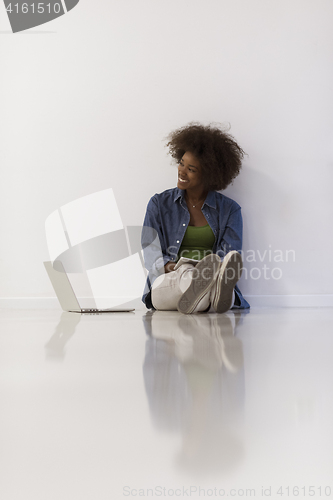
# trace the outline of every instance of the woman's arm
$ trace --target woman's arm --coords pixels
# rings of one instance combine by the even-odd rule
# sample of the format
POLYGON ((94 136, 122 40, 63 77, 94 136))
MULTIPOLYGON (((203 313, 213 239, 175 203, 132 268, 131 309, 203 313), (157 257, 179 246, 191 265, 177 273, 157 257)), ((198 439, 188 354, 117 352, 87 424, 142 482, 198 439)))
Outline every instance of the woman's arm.
POLYGON ((166 247, 160 215, 156 198, 155 196, 150 199, 147 208, 145 218, 143 223, 142 236, 141 241, 144 255, 145 265, 149 272, 156 276, 170 271, 175 264, 170 262, 170 258, 166 252, 166 247))
POLYGON ((219 255, 222 260, 228 252, 235 250, 241 253, 242 249, 242 240, 243 224, 242 219, 241 208, 239 207, 234 211, 230 214, 225 225, 224 231, 218 235, 218 239, 216 245, 216 249, 215 253, 219 255))

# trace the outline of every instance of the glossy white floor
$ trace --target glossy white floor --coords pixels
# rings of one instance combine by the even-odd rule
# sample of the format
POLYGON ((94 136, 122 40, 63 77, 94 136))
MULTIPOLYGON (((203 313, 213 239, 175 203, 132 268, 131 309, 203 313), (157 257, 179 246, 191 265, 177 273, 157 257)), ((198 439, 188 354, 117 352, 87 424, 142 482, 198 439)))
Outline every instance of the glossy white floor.
POLYGON ((333 308, 282 309, 253 309, 248 313, 209 314, 186 316, 177 313, 147 312, 143 309, 134 312, 103 315, 82 315, 51 310, 0 310, 1 399, 0 500, 106 500, 137 497, 144 498, 233 498, 328 498, 333 497, 333 400, 332 396, 333 364, 333 308))

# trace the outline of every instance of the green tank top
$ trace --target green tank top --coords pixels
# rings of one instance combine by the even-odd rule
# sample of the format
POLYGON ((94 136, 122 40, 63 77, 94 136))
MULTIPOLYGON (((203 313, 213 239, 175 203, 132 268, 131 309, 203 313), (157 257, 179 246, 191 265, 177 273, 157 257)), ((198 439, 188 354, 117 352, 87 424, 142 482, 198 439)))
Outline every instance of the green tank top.
POLYGON ((178 258, 183 257, 200 260, 212 250, 215 241, 215 237, 213 232, 208 223, 207 225, 198 227, 194 226, 188 226, 178 253, 178 258))

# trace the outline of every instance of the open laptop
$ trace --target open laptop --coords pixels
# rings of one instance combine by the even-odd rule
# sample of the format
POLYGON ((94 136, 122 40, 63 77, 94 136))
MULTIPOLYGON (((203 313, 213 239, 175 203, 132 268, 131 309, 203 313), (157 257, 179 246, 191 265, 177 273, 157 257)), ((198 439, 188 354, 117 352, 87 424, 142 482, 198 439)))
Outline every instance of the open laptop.
MULTIPOLYGON (((127 312, 134 311, 134 308, 122 306, 113 307, 105 309, 91 308, 81 308, 81 307, 75 293, 68 277, 63 267, 63 272, 55 270, 53 267, 52 262, 44 262, 44 265, 60 304, 64 311, 82 313, 100 313, 123 312, 127 312)), ((58 260, 57 267, 59 268, 60 263, 58 260)))

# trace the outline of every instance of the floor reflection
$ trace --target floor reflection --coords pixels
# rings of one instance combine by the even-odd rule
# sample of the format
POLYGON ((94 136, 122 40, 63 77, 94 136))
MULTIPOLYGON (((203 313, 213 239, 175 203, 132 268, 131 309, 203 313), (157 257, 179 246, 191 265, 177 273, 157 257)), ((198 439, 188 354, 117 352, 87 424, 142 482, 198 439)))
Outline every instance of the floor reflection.
POLYGON ((76 328, 79 323, 81 319, 81 314, 77 313, 67 312, 63 312, 53 334, 49 340, 45 345, 46 360, 51 361, 63 361, 65 357, 65 347, 67 343, 75 333, 76 328))
POLYGON ((157 311, 147 313, 143 318, 147 336, 146 351, 143 369, 145 387, 153 423, 158 430, 180 432, 182 439, 181 447, 177 455, 177 464, 180 468, 189 469, 200 473, 226 470, 236 466, 242 459, 244 452, 243 423, 244 405, 244 370, 242 342, 235 336, 235 332, 243 320, 243 314, 238 312, 221 315, 210 314, 200 315, 182 315, 168 312, 157 311))

